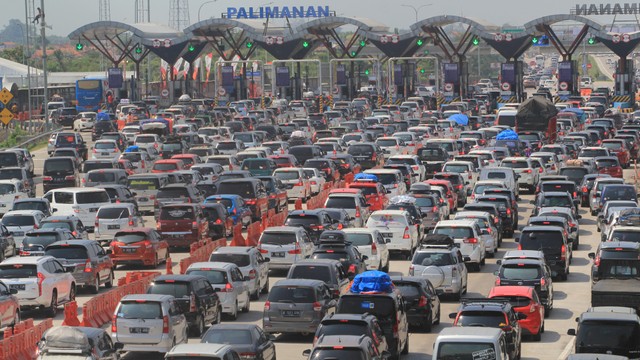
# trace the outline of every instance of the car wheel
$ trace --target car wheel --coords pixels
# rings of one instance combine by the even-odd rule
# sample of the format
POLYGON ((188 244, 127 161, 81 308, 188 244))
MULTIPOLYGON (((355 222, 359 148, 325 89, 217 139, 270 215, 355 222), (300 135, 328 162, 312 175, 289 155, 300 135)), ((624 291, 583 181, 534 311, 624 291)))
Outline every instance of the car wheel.
POLYGON ((223 307, 219 306, 217 311, 218 315, 216 318, 215 322, 212 324, 220 324, 222 319, 222 308, 223 307))
POLYGON ((14 315, 14 319, 12 324, 11 325, 12 327, 19 323, 20 323, 21 319, 20 315, 20 311, 17 309, 15 314, 14 315))
POLYGON ((269 280, 267 277, 267 280, 264 286, 261 290, 261 293, 266 294, 269 292, 269 280))
POLYGON ((236 299, 235 305, 233 311, 229 316, 231 320, 237 320, 239 308, 238 307, 238 303, 236 299))
POLYGON ((159 263, 158 256, 156 252, 154 259, 154 261, 151 266, 152 266, 153 269, 156 269, 158 267, 159 263))
POLYGON ((57 294, 57 290, 54 289, 52 292, 52 296, 51 300, 50 305, 45 311, 45 315, 48 317, 53 318, 57 315, 58 299, 57 294))
POLYGON ((532 337, 533 341, 537 342, 541 341, 541 329, 540 329, 537 334, 533 335, 532 337))
POLYGON ((401 352, 402 355, 405 355, 409 353, 409 338, 408 335, 404 346, 401 352))
POLYGON ((259 298, 260 290, 258 286, 255 291, 253 292, 255 293, 250 294, 251 301, 252 300, 258 300, 259 298))
POLYGON ((95 278, 95 282, 93 285, 89 286, 89 291, 93 294, 98 294, 99 290, 100 283, 99 282, 99 278, 97 274, 95 278))
POLYGON ((76 299, 76 288, 75 284, 72 284, 69 294, 69 301, 75 301, 76 299))
POLYGON ((242 308, 242 312, 244 313, 248 313, 250 310, 250 302, 248 298, 247 300, 244 307, 242 308))
POLYGON ((109 279, 106 283, 105 281, 105 288, 112 288, 113 286, 114 281, 115 277, 113 270, 110 271, 109 279))

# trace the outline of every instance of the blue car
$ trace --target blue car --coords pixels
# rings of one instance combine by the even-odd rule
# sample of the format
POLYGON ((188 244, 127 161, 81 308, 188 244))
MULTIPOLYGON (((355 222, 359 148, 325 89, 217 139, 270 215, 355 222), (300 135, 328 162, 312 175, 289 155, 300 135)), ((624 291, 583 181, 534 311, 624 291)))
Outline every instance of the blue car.
POLYGON ((233 220, 234 225, 238 224, 239 221, 245 228, 252 222, 252 211, 241 196, 233 194, 219 194, 207 197, 204 202, 205 204, 210 203, 221 203, 226 207, 229 215, 233 220))

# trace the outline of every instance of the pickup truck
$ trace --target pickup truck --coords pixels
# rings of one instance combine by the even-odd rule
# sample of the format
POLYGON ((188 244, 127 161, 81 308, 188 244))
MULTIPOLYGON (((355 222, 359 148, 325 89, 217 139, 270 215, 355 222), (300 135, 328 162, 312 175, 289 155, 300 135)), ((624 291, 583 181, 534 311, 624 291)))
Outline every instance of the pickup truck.
POLYGON ((448 152, 443 149, 439 147, 427 147, 425 148, 420 148, 417 153, 420 160, 425 167, 425 180, 433 178, 433 175, 438 172, 441 172, 443 167, 444 163, 450 160, 450 156, 448 152))

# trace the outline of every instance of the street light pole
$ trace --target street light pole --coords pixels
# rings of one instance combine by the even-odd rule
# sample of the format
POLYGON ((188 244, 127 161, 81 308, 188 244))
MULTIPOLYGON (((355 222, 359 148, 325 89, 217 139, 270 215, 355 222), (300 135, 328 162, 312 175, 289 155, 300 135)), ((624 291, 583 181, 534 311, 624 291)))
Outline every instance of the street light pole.
POLYGON ((41 0, 41 11, 42 15, 40 21, 41 27, 42 49, 43 53, 42 57, 43 63, 43 79, 44 83, 43 94, 44 97, 43 102, 43 109, 45 124, 45 131, 48 131, 50 128, 48 112, 48 78, 47 63, 46 40, 46 18, 45 7, 44 5, 45 1, 41 0))
POLYGON ((416 6, 403 4, 403 5, 400 6, 411 8, 415 13, 415 21, 417 24, 418 20, 418 16, 419 10, 420 10, 425 7, 427 7, 432 5, 434 4, 425 4, 420 6, 416 8, 416 6))
POLYGON ((201 4, 198 10, 198 23, 201 19, 201 11, 204 5, 212 3, 217 2, 217 0, 213 0, 211 1, 207 1, 201 4))

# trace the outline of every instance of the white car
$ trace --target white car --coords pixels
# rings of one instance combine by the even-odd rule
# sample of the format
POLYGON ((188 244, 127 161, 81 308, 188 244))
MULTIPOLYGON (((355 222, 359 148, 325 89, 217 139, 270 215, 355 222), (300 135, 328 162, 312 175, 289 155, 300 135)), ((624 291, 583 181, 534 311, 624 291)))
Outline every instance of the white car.
POLYGON ((73 126, 74 131, 92 130, 95 125, 97 113, 93 112, 81 112, 74 121, 73 126))
POLYGON ((481 230, 481 234, 480 235, 484 242, 485 246, 485 252, 490 257, 494 257, 497 252, 501 242, 499 238, 501 235, 492 222, 491 216, 489 213, 480 211, 460 211, 455 214, 454 220, 461 220, 466 219, 477 220, 481 230))
POLYGON ((253 300, 259 300, 259 293, 267 293, 269 290, 269 259, 263 257, 261 253, 254 247, 232 246, 225 246, 217 249, 210 255, 209 262, 228 262, 237 265, 243 275, 249 277, 249 281, 247 284, 250 295, 253 300))
POLYGON ((538 184, 540 174, 544 171, 537 160, 535 161, 526 157, 507 157, 502 160, 499 167, 505 167, 512 168, 518 176, 517 180, 518 186, 526 188, 532 193, 534 192, 538 184))
POLYGON ((236 320, 239 312, 249 312, 250 306, 250 297, 248 285, 250 278, 243 275, 238 266, 232 263, 224 262, 197 262, 189 266, 185 273, 189 275, 200 275, 206 277, 216 292, 221 304, 223 313, 229 315, 232 320, 236 320))
POLYGON ((76 290, 75 280, 72 274, 65 271, 64 267, 58 260, 51 256, 29 256, 25 257, 12 257, 0 263, 0 279, 11 289, 17 290, 17 296, 21 310, 37 309, 45 310, 47 316, 52 318, 56 316, 59 305, 75 300, 76 290))
POLYGON ((94 235, 96 240, 103 246, 107 246, 113 239, 117 232, 143 226, 143 219, 138 213, 134 204, 130 203, 113 203, 115 204, 104 205, 99 208, 96 214, 95 221, 94 235))
POLYGON ((157 149, 160 149, 162 142, 161 138, 156 134, 139 134, 135 136, 133 144, 141 147, 152 146, 157 149))
POLYGON ((345 233, 345 239, 355 246, 361 254, 368 257, 365 261, 367 270, 377 270, 387 272, 389 271, 390 256, 386 241, 378 229, 360 228, 349 228, 342 231, 345 233))
POLYGON ((473 189, 477 180, 479 172, 475 171, 475 167, 473 163, 468 161, 447 161, 443 166, 442 171, 447 172, 460 173, 465 181, 465 187, 468 189, 467 194, 469 194, 471 189, 473 189))
POLYGON ((117 145, 116 140, 97 140, 94 145, 92 151, 92 159, 96 160, 103 159, 113 160, 117 160, 121 154, 121 152, 117 145))
POLYGON ((370 229, 374 229, 379 231, 384 239, 390 252, 401 253, 409 260, 418 244, 418 231, 415 226, 414 222, 408 212, 401 210, 380 210, 372 213, 365 226, 370 229))
POLYGON ((318 194, 323 188, 326 180, 322 173, 318 169, 314 168, 303 168, 304 174, 309 178, 311 191, 312 195, 318 194))
POLYGON ((404 154, 405 150, 405 144, 403 140, 399 138, 393 137, 379 137, 375 142, 384 152, 384 157, 387 158, 396 155, 404 154))
POLYGON ((8 212, 12 208, 15 201, 20 199, 24 199, 29 197, 28 190, 24 186, 23 182, 17 179, 13 179, 9 180, 0 180, 0 216, 2 216, 8 212))
POLYGON ((422 163, 417 155, 396 155, 390 157, 384 164, 407 164, 411 166, 415 177, 414 182, 418 182, 422 181, 426 179, 426 167, 422 163))
POLYGON ((305 174, 303 168, 280 168, 273 171, 273 176, 281 180, 285 185, 287 189, 287 195, 289 199, 301 199, 304 201, 311 197, 311 187, 309 178, 305 174))
POLYGON ((17 248, 22 248, 22 242, 27 232, 40 227, 40 223, 45 217, 44 213, 38 210, 14 210, 6 213, 2 218, 1 222, 13 236, 17 248))
POLYGON ((434 229, 434 234, 438 234, 447 235, 454 239, 455 243, 459 245, 460 251, 465 258, 465 262, 469 268, 479 272, 481 267, 485 262, 486 247, 480 235, 481 231, 476 220, 464 219, 466 220, 444 220, 439 222, 434 229))
POLYGON ((134 143, 135 139, 136 136, 140 134, 141 129, 140 126, 136 125, 127 125, 129 126, 124 126, 121 131, 121 132, 125 137, 127 139, 127 143, 131 145, 134 143))

